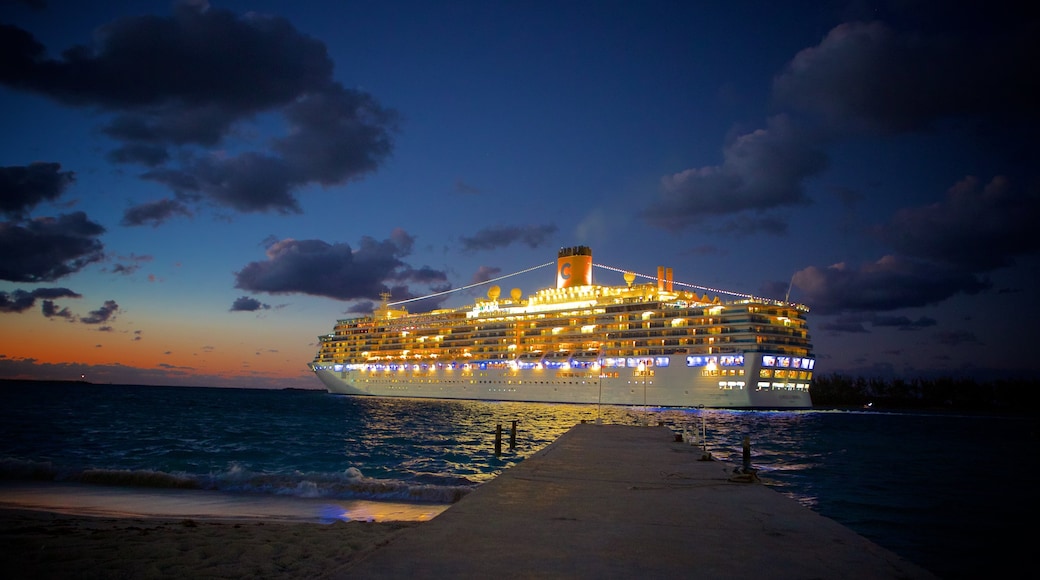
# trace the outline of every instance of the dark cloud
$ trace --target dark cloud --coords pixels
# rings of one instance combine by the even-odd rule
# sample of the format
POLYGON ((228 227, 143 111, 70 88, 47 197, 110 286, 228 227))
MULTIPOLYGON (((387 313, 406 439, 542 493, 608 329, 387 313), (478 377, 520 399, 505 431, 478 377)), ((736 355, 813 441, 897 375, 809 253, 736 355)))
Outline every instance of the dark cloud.
POLYGON ((9 0, 12 1, 16 1, 27 6, 35 11, 41 11, 47 8, 47 4, 46 0, 9 0))
POLYGON ((265 304, 254 298, 243 296, 235 299, 230 309, 231 312, 242 311, 250 312, 265 309, 271 309, 270 305, 265 304))
POLYGON ((849 316, 839 316, 822 322, 815 327, 820 331, 833 333, 850 334, 867 333, 869 332, 865 326, 864 321, 860 316, 849 316))
POLYGON ((218 157, 214 156, 198 157, 186 162, 178 169, 159 168, 146 172, 142 177, 162 183, 180 193, 199 194, 220 205, 244 212, 261 212, 273 210, 282 213, 298 213, 301 209, 291 190, 300 183, 294 168, 286 164, 283 159, 260 153, 249 152, 234 157, 218 157))
POLYGON ((157 166, 167 162, 170 158, 169 153, 165 147, 145 144, 129 144, 117 148, 109 152, 108 157, 109 160, 116 163, 135 163, 151 167, 157 166))
POLYGON ((1040 191, 1016 187, 1008 179, 999 176, 984 185, 975 177, 966 178, 950 189, 943 202, 900 210, 890 223, 877 229, 878 235, 899 253, 950 265, 974 272, 985 272, 1012 264, 1015 257, 1037 253, 1040 249, 1040 237, 1035 235, 1036 216, 1040 215, 1040 191))
POLYGON ((7 313, 13 313, 22 312, 31 308, 35 305, 37 299, 44 299, 48 301, 59 298, 81 298, 81 295, 66 288, 38 288, 31 291, 15 290, 10 293, 0 291, 0 312, 7 313))
POLYGON ((453 191, 456 193, 464 195, 479 195, 483 192, 480 189, 465 182, 461 179, 457 179, 454 184, 453 191))
POLYGON ((798 290, 791 299, 808 304, 819 314, 834 314, 847 311, 856 312, 882 311, 935 304, 960 293, 975 294, 990 287, 988 283, 963 270, 898 256, 890 255, 856 269, 843 263, 824 268, 808 267, 794 274, 793 284, 798 290))
POLYGON ((374 302, 367 300, 360 300, 353 303, 346 313, 368 315, 373 313, 376 307, 374 302))
POLYGON ((74 316, 70 310, 66 307, 60 308, 51 300, 42 300, 42 314, 48 318, 63 318, 71 320, 74 316))
POLYGON ((973 294, 989 288, 989 282, 981 277, 992 271, 1013 264, 1017 258, 1037 254, 1040 250, 1040 241, 1032 234, 1034 217, 1040 214, 1040 192, 1016 186, 1004 177, 996 177, 984 186, 977 178, 969 177, 952 187, 942 202, 900 210, 888 223, 873 229, 873 233, 894 250, 894 254, 857 268, 842 263, 826 268, 809 267, 795 274, 793 282, 800 292, 798 299, 807 303, 818 312, 826 314, 848 311, 884 311, 936 303, 960 293, 973 294))
POLYGON ((1024 18, 1016 10, 998 9, 988 4, 963 4, 938 12, 926 3, 891 3, 872 7, 875 16, 893 21, 847 22, 832 29, 819 45, 799 51, 773 82, 774 105, 785 113, 770 120, 766 128, 739 136, 724 148, 722 165, 696 167, 662 178, 661 196, 643 215, 649 223, 674 231, 726 215, 738 215, 729 226, 717 231, 759 231, 759 225, 781 233, 775 221, 745 222, 747 211, 761 212, 808 202, 802 191, 805 180, 820 173, 827 163, 821 149, 842 138, 935 130, 951 120, 961 120, 988 143, 1006 149, 1008 160, 1020 158, 1034 162, 1032 135, 1040 113, 1040 79, 1025 56, 1040 52, 1040 25, 1036 19, 1024 18))
POLYGON ((290 125, 288 136, 275 140, 274 148, 292 170, 298 182, 315 181, 324 185, 336 184, 359 177, 376 169, 393 149, 389 129, 394 128, 397 118, 396 113, 382 107, 370 95, 334 85, 321 92, 304 94, 283 110, 290 125))
POLYGON ((113 273, 124 275, 129 275, 138 271, 143 263, 152 261, 153 257, 149 255, 139 256, 131 254, 132 255, 126 257, 120 256, 119 259, 127 262, 125 263, 116 263, 112 268, 113 273))
MULTIPOLYGON (((14 88, 43 94, 68 105, 96 108, 112 115, 102 131, 122 144, 108 154, 117 163, 139 163, 151 168, 142 177, 162 183, 180 194, 181 201, 206 201, 242 212, 299 212, 296 190, 307 184, 343 184, 375 170, 391 154, 397 115, 363 92, 346 89, 332 78, 333 64, 323 43, 298 32, 286 19, 249 13, 242 16, 208 6, 179 3, 170 16, 138 16, 118 19, 97 29, 94 46, 69 48, 60 59, 46 58, 46 49, 27 32, 12 26, 0 26, 0 45, 6 57, 0 67, 0 82, 14 88), (222 146, 220 154, 199 153, 198 148, 220 147, 238 124, 248 122, 264 111, 283 114, 288 133, 267 143, 268 150, 236 152, 222 146)), ((148 221, 159 224, 173 214, 153 213, 148 221)))
MULTIPOLYGON (((818 139, 802 131, 785 116, 771 118, 768 128, 737 136, 724 150, 724 162, 720 165, 688 169, 662 178, 662 194, 642 215, 651 224, 676 231, 724 215, 808 204, 809 200, 803 192, 803 181, 826 168, 826 157, 818 148, 818 139)), ((778 224, 771 218, 759 223, 774 231, 778 224)), ((755 225, 749 221, 744 227, 754 229, 755 225)))
POLYGON ((89 220, 82 211, 56 217, 37 218, 24 223, 12 222, 0 223, 0 275, 0 279, 16 282, 37 282, 52 281, 80 270, 86 266, 103 258, 103 244, 96 238, 106 231, 102 226, 89 220))
POLYGON ((934 318, 922 316, 915 320, 911 320, 908 316, 890 316, 874 315, 871 320, 872 325, 876 327, 893 327, 902 330, 917 330, 923 328, 934 326, 938 323, 934 318))
MULTIPOLYGON (((880 315, 867 312, 850 312, 832 318, 819 326, 819 330, 835 333, 869 333, 867 326, 878 328, 893 328, 904 331, 914 331, 934 326, 938 323, 935 319, 923 316, 913 320, 906 316, 892 316, 880 315)), ((887 351, 891 354, 895 354, 899 351, 887 351)))
POLYGON ((396 300, 415 297, 404 283, 428 284, 447 281, 446 274, 426 267, 414 268, 401 260, 413 250, 414 238, 398 228, 388 239, 381 241, 368 237, 363 237, 357 251, 347 244, 332 244, 319 240, 299 240, 287 239, 276 242, 267 248, 267 261, 249 263, 236 274, 236 287, 244 290, 276 294, 289 293, 300 293, 346 300, 366 298, 379 299, 381 293, 389 291, 396 300))
POLYGON ((945 332, 936 333, 935 338, 938 343, 947 346, 957 346, 963 344, 981 344, 981 342, 974 333, 963 331, 947 331, 945 332))
POLYGON ((933 14, 927 19, 913 19, 909 31, 881 21, 846 23, 833 28, 819 45, 799 52, 774 82, 774 94, 779 104, 815 115, 833 130, 883 134, 934 129, 937 120, 952 117, 985 117, 991 119, 1026 114, 1036 120, 1040 98, 1040 80, 1023 58, 1040 51, 1037 20, 1017 17, 1005 18, 999 27, 987 27, 982 20, 993 22, 989 5, 977 12, 979 19, 968 24, 942 21, 933 14))
POLYGON ((0 70, 0 81, 17 88, 37 92, 71 105, 86 105, 139 115, 150 134, 137 136, 139 140, 205 142, 205 135, 171 135, 164 132, 166 125, 181 127, 176 117, 204 118, 206 123, 220 125, 223 130, 238 119, 293 101, 301 93, 327 87, 334 66, 322 42, 302 35, 284 18, 250 14, 239 17, 229 11, 178 3, 170 16, 143 15, 122 18, 97 28, 93 47, 77 46, 65 51, 59 60, 46 59, 43 47, 29 33, 7 25, 0 35, 9 51, 8 65, 0 70))
POLYGON ((557 226, 550 224, 533 226, 504 226, 482 229, 471 237, 464 236, 460 238, 464 251, 489 250, 501 247, 505 247, 517 242, 523 243, 532 248, 536 248, 546 242, 558 230, 557 226))
POLYGON ((477 284, 489 281, 499 275, 502 271, 500 267, 486 266, 481 265, 474 274, 471 281, 471 284, 477 284))
MULTIPOLYGON (((119 309, 118 304, 112 300, 106 300, 102 306, 98 309, 90 312, 88 316, 80 317, 80 322, 87 324, 99 324, 113 320, 119 309)), ((110 331, 111 327, 104 326, 100 330, 110 331)))
POLYGON ((73 171, 61 172, 61 164, 37 162, 26 166, 12 166, 0 167, 0 212, 12 218, 20 218, 26 216, 28 211, 43 201, 52 201, 58 198, 75 179, 73 171))
POLYGON ((136 226, 150 224, 155 227, 176 215, 192 216, 191 212, 182 202, 171 199, 163 199, 155 201, 143 203, 125 210, 121 224, 125 226, 136 226))

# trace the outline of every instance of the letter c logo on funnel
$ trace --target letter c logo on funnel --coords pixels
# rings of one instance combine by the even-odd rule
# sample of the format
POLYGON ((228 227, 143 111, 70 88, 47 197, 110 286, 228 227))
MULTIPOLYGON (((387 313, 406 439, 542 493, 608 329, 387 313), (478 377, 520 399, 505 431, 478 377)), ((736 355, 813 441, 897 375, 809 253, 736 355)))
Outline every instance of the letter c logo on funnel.
POLYGON ((570 270, 571 268, 571 262, 564 262, 560 267, 559 276, 564 280, 569 280, 571 276, 570 270))

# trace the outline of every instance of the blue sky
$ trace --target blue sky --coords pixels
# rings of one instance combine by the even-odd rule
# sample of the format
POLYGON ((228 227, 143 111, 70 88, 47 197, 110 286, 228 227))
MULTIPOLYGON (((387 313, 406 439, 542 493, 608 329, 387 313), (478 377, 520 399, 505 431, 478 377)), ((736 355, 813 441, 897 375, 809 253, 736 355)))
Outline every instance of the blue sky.
MULTIPOLYGON (((0 376, 154 384, 317 387, 305 366, 334 320, 368 310, 385 290, 397 300, 425 296, 552 262, 560 246, 591 245, 596 263, 649 274, 666 265, 678 281, 807 303, 819 371, 884 377, 1025 375, 1032 372, 1026 329, 1040 323, 1036 310, 1038 186, 1038 81, 1028 56, 1036 52, 1038 20, 1000 4, 907 2, 705 3, 683 2, 116 2, 6 1, 0 7, 0 312, 0 376)), ((498 282, 528 293, 555 283, 550 267, 498 282)), ((411 310, 463 304, 486 291, 477 287, 410 304, 411 310)), ((619 285, 622 275, 597 268, 596 281, 619 285)))

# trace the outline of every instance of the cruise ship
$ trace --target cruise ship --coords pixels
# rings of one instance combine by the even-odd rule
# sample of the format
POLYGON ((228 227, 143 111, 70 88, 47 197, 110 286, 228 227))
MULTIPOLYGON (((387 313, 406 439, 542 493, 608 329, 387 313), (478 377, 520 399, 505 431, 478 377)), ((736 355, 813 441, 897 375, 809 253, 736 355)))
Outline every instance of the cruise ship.
POLYGON ((330 393, 367 396, 596 404, 633 406, 771 409, 812 407, 809 389, 815 365, 804 305, 740 294, 717 291, 674 281, 672 268, 658 267, 656 277, 593 264, 591 248, 579 246, 560 249, 556 262, 556 285, 526 296, 516 287, 503 299, 499 285, 489 286, 485 297, 468 306, 413 314, 384 295, 381 306, 368 316, 338 320, 331 333, 319 337, 320 349, 309 366, 330 393), (593 266, 621 275, 622 285, 601 285, 593 283, 593 266))

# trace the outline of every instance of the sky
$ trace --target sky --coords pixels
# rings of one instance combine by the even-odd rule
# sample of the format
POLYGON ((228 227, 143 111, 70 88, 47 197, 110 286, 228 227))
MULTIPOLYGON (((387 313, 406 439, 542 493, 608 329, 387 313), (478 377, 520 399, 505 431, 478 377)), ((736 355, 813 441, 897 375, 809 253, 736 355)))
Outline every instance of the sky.
MULTIPOLYGON (((1030 329, 1039 328, 1040 174, 1040 80, 1032 55, 1040 53, 1040 20, 1003 2, 847 1, 780 2, 464 1, 156 1, 0 0, 0 378, 79 380, 132 384, 320 388, 306 366, 337 319, 369 313, 385 291, 413 312, 467 304, 487 293, 486 281, 527 294, 555 284, 554 260, 560 247, 589 245, 596 264, 653 276, 659 266, 673 268, 675 281, 807 304, 818 372, 890 379, 947 376, 981 379, 1035 376, 1030 329)), ((597 267, 595 283, 623 284, 620 272, 597 267)))

